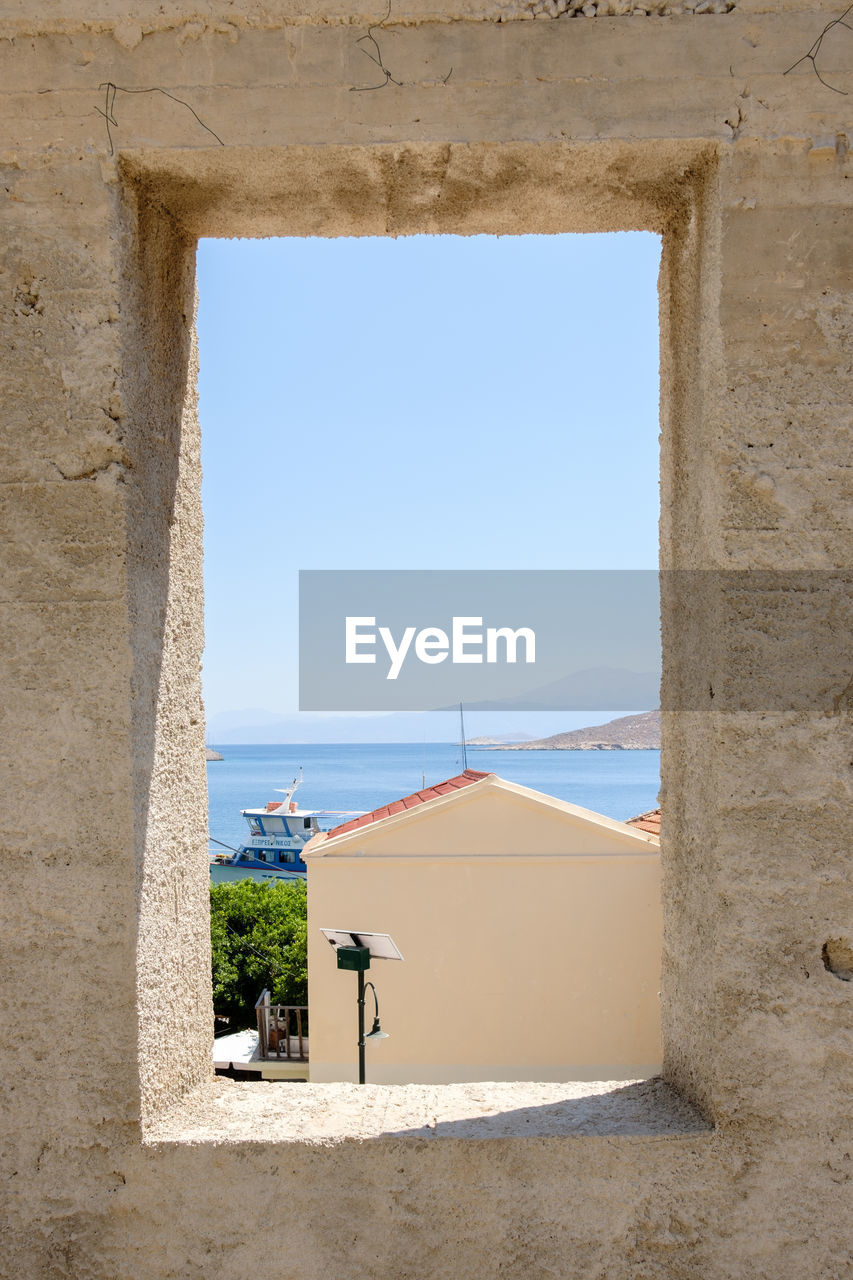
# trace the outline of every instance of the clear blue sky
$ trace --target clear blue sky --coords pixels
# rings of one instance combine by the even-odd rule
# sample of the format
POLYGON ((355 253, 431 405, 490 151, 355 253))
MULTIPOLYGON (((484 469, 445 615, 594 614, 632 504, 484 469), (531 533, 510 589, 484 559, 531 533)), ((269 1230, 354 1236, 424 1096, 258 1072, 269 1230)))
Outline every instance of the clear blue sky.
POLYGON ((603 235, 202 241, 198 253, 201 415, 203 434, 206 611, 205 696, 208 714, 251 706, 289 713, 297 707, 297 570, 328 568, 655 568, 658 542, 658 238, 646 232, 603 235))

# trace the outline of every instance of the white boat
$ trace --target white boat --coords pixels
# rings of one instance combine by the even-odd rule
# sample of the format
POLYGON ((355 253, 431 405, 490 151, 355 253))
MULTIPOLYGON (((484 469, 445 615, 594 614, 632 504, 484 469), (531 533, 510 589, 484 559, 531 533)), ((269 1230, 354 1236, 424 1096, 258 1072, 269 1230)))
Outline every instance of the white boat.
POLYGON ((301 773, 287 789, 282 789, 284 800, 270 802, 263 808, 248 808, 241 811, 249 827, 249 836, 235 849, 211 838, 211 843, 218 847, 218 851, 210 854, 210 878, 212 883, 249 879, 264 881, 304 880, 308 869, 301 856, 302 849, 317 832, 328 829, 349 817, 358 816, 358 811, 341 811, 302 809, 292 797, 302 781, 301 773))

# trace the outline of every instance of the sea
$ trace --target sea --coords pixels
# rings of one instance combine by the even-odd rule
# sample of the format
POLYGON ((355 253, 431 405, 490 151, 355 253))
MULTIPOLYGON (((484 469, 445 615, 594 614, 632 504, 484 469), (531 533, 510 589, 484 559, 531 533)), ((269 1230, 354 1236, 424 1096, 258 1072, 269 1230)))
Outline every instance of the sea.
MULTIPOLYGON (((296 795, 301 808, 367 811, 462 772, 463 765, 460 743, 370 744, 227 745, 222 748, 223 760, 208 762, 209 832, 214 839, 234 847, 247 832, 241 809, 260 807, 277 798, 301 772, 303 781, 296 795)), ((486 749, 467 747, 467 767, 497 774, 503 778, 622 821, 657 806, 661 753, 656 750, 576 751, 486 749)))

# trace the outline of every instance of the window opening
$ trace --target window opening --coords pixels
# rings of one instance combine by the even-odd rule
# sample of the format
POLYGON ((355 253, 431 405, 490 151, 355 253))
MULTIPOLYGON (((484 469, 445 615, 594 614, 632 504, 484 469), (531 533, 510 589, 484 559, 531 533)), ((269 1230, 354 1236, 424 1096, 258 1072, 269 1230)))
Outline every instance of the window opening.
MULTIPOLYGON (((463 771, 456 732, 401 713, 391 725, 380 718, 300 715, 296 704, 297 570, 311 568, 518 568, 655 569, 657 565, 658 238, 646 232, 608 235, 202 242, 199 251, 201 393, 205 486, 206 695, 209 743, 225 755, 226 769, 211 765, 211 836, 233 844, 247 834, 240 810, 269 805, 301 765, 306 775, 292 807, 370 810, 463 771), (255 629, 247 659, 241 604, 248 581, 265 585, 265 626, 255 629)), ((469 746, 469 766, 622 821, 655 807, 658 761, 654 751, 487 751, 469 746)), ((541 738, 614 719, 616 712, 468 713, 468 736, 541 738)), ((529 897, 532 873, 521 863, 532 831, 519 819, 516 898, 529 897)), ((256 849, 246 860, 305 868, 298 851, 256 849)), ((286 820, 251 819, 248 834, 278 841, 286 820)), ((467 997, 484 1006, 500 1003, 485 971, 467 997)), ((546 988, 554 975, 524 961, 525 981, 546 988)), ((430 930, 441 937, 441 912, 425 903, 430 930)), ((393 921, 363 923, 395 934, 393 921)), ((301 832, 312 832, 312 818, 302 817, 301 832)))

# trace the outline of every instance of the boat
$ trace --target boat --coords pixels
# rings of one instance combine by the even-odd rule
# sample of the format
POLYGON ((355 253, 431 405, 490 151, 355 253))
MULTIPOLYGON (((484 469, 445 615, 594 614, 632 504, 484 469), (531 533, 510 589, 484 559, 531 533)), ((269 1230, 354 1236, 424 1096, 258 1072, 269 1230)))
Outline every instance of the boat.
POLYGON ((292 797, 302 782, 301 772, 288 789, 281 789, 285 799, 270 802, 263 808, 248 808, 240 811, 249 828, 249 835, 236 849, 212 838, 210 843, 218 848, 210 854, 210 883, 220 883, 248 879, 266 882, 305 880, 307 868, 301 856, 302 849, 314 835, 350 817, 359 816, 360 811, 342 811, 302 809, 292 797))

